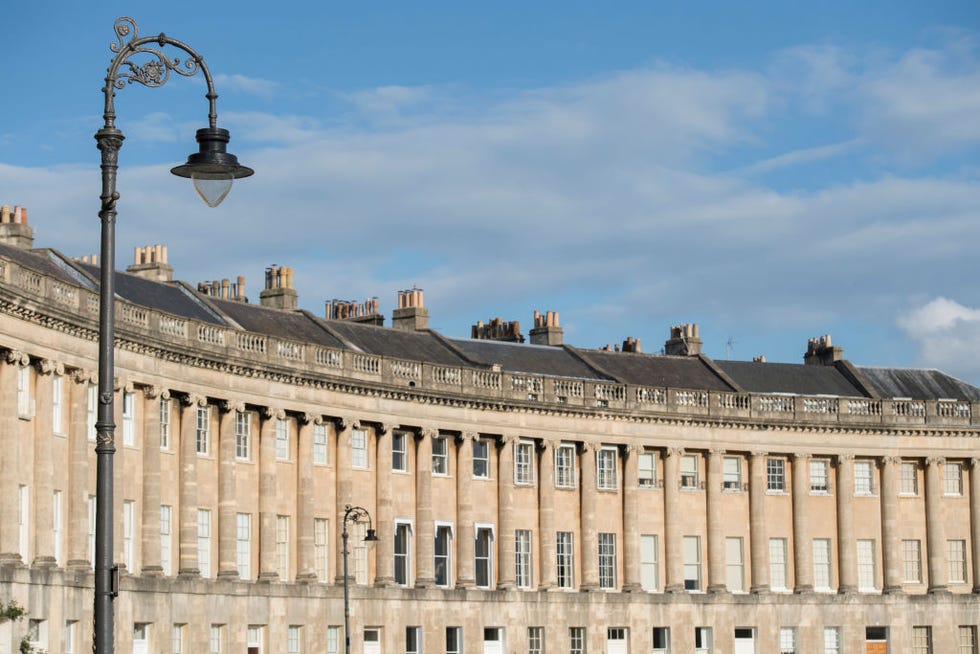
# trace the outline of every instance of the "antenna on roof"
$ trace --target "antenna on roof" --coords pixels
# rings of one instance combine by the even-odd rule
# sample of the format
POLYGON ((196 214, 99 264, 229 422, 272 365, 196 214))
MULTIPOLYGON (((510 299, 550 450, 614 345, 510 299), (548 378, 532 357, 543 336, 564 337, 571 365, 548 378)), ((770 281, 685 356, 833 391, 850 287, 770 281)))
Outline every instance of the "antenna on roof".
POLYGON ((726 359, 731 360, 734 346, 737 342, 731 335, 726 342, 726 359))

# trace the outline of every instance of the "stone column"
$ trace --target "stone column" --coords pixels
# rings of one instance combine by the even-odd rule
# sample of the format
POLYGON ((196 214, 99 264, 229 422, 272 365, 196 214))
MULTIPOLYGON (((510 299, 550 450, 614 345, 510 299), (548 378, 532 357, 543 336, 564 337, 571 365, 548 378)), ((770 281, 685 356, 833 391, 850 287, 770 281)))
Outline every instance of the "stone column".
POLYGON ((206 397, 194 395, 187 395, 182 398, 181 407, 179 453, 180 458, 179 513, 179 562, 178 575, 200 575, 197 546, 197 512, 198 508, 196 450, 197 409, 207 405, 206 397))
MULTIPOLYGON (((63 375, 64 366, 47 359, 36 362, 37 379, 35 390, 36 405, 41 408, 36 411, 34 419, 34 467, 33 528, 35 536, 35 556, 32 566, 53 566, 57 564, 55 556, 53 513, 54 473, 52 457, 53 414, 51 409, 53 394, 53 374, 63 375)), ((59 483, 63 477, 58 475, 59 483)))
POLYGON ((432 506, 432 439, 439 435, 435 429, 421 429, 417 440, 416 457, 416 537, 417 548, 415 586, 421 588, 434 585, 434 526, 432 506))
POLYGON ((679 470, 680 458, 683 454, 683 450, 679 448, 666 448, 664 452, 664 533, 666 583, 664 590, 669 593, 680 593, 684 591, 683 556, 682 537, 679 513, 679 491, 680 477, 679 470))
POLYGON ((143 389, 145 399, 143 416, 142 499, 141 540, 142 562, 141 573, 147 576, 162 576, 161 552, 160 513, 161 495, 160 412, 160 402, 169 399, 169 391, 157 386, 150 386, 143 389))
POLYGON ((812 455, 805 453, 798 453, 793 456, 792 469, 792 491, 793 553, 795 588, 795 593, 808 593, 813 591, 813 554, 809 523, 809 463, 812 455))
POLYGON ((539 478, 538 493, 539 515, 539 557, 540 561, 539 584, 539 590, 549 590, 557 585, 556 572, 555 513, 555 491, 554 475, 555 465, 554 460, 555 442, 546 439, 541 442, 539 448, 540 455, 538 464, 539 478))
POLYGON ((839 582, 838 592, 843 594, 857 591, 856 568, 856 545, 853 526, 853 514, 852 509, 854 498, 853 463, 853 455, 847 454, 842 454, 837 456, 837 487, 836 492, 837 508, 839 582))
POLYGON ((980 457, 974 457, 970 459, 971 468, 969 481, 970 485, 971 544, 972 543, 973 584, 972 588, 974 593, 980 593, 980 457))
POLYGON ((29 358, 27 354, 16 350, 7 350, 0 366, 0 452, 4 452, 0 459, 0 564, 17 564, 22 562, 19 550, 18 514, 19 476, 20 472, 19 439, 19 419, 17 385, 18 368, 29 365, 29 358))
POLYGON ((902 557, 897 529, 898 519, 898 512, 897 501, 898 492, 897 469, 900 459, 896 457, 887 456, 880 459, 881 473, 880 507, 881 519, 883 574, 883 592, 889 594, 902 593, 902 557))
POLYGON ((622 521, 623 529, 623 557, 624 581, 622 587, 623 592, 634 592, 642 590, 639 518, 639 454, 643 452, 642 446, 628 444, 625 448, 622 521))
POLYGON ((723 525, 723 500, 722 496, 723 482, 723 462, 722 458, 723 450, 713 449, 708 451, 707 462, 706 497, 708 568, 708 582, 707 591, 711 593, 720 593, 727 592, 727 583, 725 553, 725 541, 723 525))
MULTIPOLYGON (((352 430, 361 426, 351 418, 341 418, 336 421, 337 443, 336 450, 336 510, 334 548, 336 559, 334 568, 336 572, 335 579, 335 584, 343 584, 344 580, 343 571, 344 567, 343 544, 342 536, 344 525, 345 506, 352 502, 352 475, 351 460, 352 430)), ((380 528, 380 518, 375 521, 375 528, 380 528)))
POLYGON ((394 585, 394 519, 392 477, 392 427, 381 424, 377 429, 376 467, 377 519, 375 526, 379 539, 378 545, 375 549, 376 570, 375 585, 381 587, 394 585))
POLYGON ((297 581, 311 582, 316 580, 316 567, 314 555, 314 507, 315 503, 313 473, 313 426, 322 424, 322 418, 306 412, 298 420, 297 468, 297 581))
POLYGON ((766 520, 765 503, 767 483, 766 476, 766 462, 767 452, 751 452, 749 492, 750 516, 751 584, 750 591, 754 593, 766 593, 770 591, 770 569, 768 535, 766 520))
POLYGON ((472 466, 473 462, 473 441, 480 436, 474 432, 463 432, 458 442, 457 455, 457 512, 456 567, 457 571, 456 588, 471 588, 475 585, 474 558, 475 539, 472 490, 473 482, 472 466))
POLYGON ((237 559, 237 532, 236 431, 237 415, 245 410, 244 402, 225 401, 220 404, 220 415, 218 445, 219 473, 218 494, 218 577, 234 579, 238 577, 237 559))
MULTIPOLYGON (((88 541, 89 452, 90 446, 88 439, 88 387, 96 380, 93 372, 77 369, 71 373, 69 440, 69 492, 67 496, 68 518, 67 567, 74 569, 90 569, 88 541)), ((0 399, 3 395, 4 381, 0 380, 0 399)))
POLYGON ((500 532, 498 539, 499 563, 497 567, 497 589, 508 590, 515 588, 516 566, 516 553, 514 509, 514 449, 517 437, 513 435, 503 435, 499 443, 498 470, 498 523, 500 532))
POLYGON ((946 543, 943 504, 942 506, 943 486, 941 474, 945 459, 941 457, 930 457, 926 459, 925 482, 925 515, 927 542, 928 568, 928 593, 935 593, 947 592, 946 543))
POLYGON ((276 508, 277 504, 276 481, 276 466, 275 445, 277 421, 285 418, 285 411, 266 406, 260 413, 261 419, 259 453, 260 486, 259 491, 260 534, 259 553, 259 581, 278 581, 278 573, 276 543, 276 508))
POLYGON ((596 476, 597 472, 596 454, 598 447, 594 442, 582 442, 580 464, 582 485, 581 490, 580 524, 582 528, 581 557, 581 580, 580 589, 584 591, 596 590, 599 586, 598 571, 598 534, 596 522, 597 503, 598 493, 596 476))

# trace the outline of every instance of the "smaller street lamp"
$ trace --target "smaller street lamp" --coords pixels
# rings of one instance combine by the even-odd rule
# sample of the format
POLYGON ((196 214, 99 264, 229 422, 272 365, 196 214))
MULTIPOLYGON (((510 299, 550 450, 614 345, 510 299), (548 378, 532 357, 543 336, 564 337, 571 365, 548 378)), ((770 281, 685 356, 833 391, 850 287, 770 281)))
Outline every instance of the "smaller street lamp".
POLYGON ((348 542, 349 535, 348 530, 348 523, 353 524, 366 520, 368 525, 364 542, 375 542, 379 540, 373 528, 370 515, 366 509, 348 504, 345 508, 342 533, 343 549, 343 568, 344 602, 345 654, 350 654, 350 646, 349 595, 348 558, 349 553, 348 542))

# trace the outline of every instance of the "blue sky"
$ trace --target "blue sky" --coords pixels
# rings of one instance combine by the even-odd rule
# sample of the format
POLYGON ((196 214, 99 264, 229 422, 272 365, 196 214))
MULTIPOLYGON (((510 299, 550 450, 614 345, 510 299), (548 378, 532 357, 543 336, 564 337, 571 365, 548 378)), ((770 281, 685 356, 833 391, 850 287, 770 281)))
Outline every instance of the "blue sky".
POLYGON ((117 125, 128 136, 120 156, 119 268, 130 264, 132 246, 166 243, 178 278, 192 282, 245 275, 248 295, 256 302, 266 265, 291 265, 302 306, 322 316, 324 300, 378 298, 389 317, 399 288, 423 287, 433 327, 450 336, 468 336, 470 324, 497 316, 520 321, 526 334, 534 309, 559 311, 566 342, 590 348, 639 336, 646 352, 658 352, 674 323, 697 322, 709 357, 800 362, 809 337, 830 333, 848 358, 861 365, 935 367, 980 384, 980 264, 980 6, 976 2, 676 3, 635 2, 355 3, 159 3, 137 9, 122 3, 36 2, 4 7, 5 56, 0 61, 0 203, 27 206, 38 244, 79 256, 98 251, 98 154, 92 136, 101 124, 103 83, 115 17, 132 14, 144 36, 163 32, 199 50, 217 80, 219 123, 232 131, 231 150, 257 171, 213 211, 167 170, 194 149, 193 132, 207 121, 203 78, 174 78, 161 90, 130 86, 116 96, 117 125))

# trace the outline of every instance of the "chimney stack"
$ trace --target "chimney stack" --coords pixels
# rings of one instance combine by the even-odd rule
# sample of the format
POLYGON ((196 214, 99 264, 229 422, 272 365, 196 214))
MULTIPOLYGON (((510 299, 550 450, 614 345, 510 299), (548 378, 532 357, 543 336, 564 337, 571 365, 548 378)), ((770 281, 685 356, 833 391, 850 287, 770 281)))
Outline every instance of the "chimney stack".
POLYGON ((275 309, 293 311, 298 308, 298 294, 293 288, 293 269, 285 266, 280 267, 274 264, 265 270, 265 289, 260 292, 260 302, 261 306, 275 309))
POLYGON ((478 340, 490 340, 508 342, 523 343, 525 339, 520 330, 519 321, 512 321, 504 322, 500 316, 489 320, 485 325, 482 320, 471 326, 471 338, 478 340))
POLYGON ((563 331, 559 325, 559 312, 549 311, 542 315, 537 309, 534 313, 534 327, 529 333, 531 344, 557 346, 561 346, 563 339, 563 331))
POLYGON ((804 358, 805 365, 834 365, 835 362, 842 360, 842 348, 833 346, 831 340, 831 335, 827 334, 819 337, 810 338, 808 341, 808 348, 804 358))
POLYGON ((3 205, 0 209, 0 243, 26 250, 33 249, 33 230, 27 223, 27 209, 16 205, 12 213, 8 205, 3 205))
POLYGON ((151 280, 161 282, 168 282, 173 280, 173 269, 167 262, 167 246, 156 245, 134 248, 134 263, 126 268, 126 272, 151 280))
POLYGON ((625 353, 641 353, 642 349, 640 339, 635 339, 631 336, 622 342, 622 346, 621 351, 625 353))
POLYGON ((239 275, 235 283, 230 282, 227 278, 220 280, 198 282, 197 287, 198 292, 211 297, 233 301, 247 303, 247 299, 245 295, 245 276, 239 275))
POLYGON ((423 289, 414 288, 398 292, 397 307, 393 312, 392 319, 392 328, 410 331, 428 330, 428 311, 425 307, 423 289))
POLYGON ((664 353, 668 355, 693 356, 701 355, 702 349, 702 341, 699 336, 699 329, 697 323, 688 323, 677 326, 672 326, 670 332, 670 338, 665 342, 664 353))
POLYGON ((384 318, 379 312, 379 303, 377 297, 371 297, 360 304, 355 301, 334 299, 325 303, 326 311, 326 318, 330 320, 348 320, 353 322, 383 326, 384 318))

